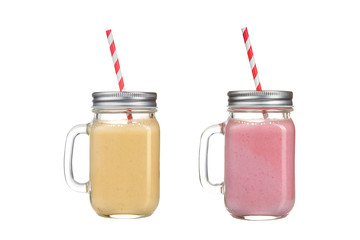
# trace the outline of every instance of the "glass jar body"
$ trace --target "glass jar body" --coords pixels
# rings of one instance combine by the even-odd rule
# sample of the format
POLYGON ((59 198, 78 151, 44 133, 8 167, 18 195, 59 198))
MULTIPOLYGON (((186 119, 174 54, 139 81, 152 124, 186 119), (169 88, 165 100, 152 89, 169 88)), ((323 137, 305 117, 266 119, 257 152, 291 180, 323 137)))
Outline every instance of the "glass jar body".
POLYGON ((88 128, 88 132, 90 137, 90 177, 89 186, 91 205, 98 215, 108 217, 142 217, 149 216, 153 213, 157 206, 159 201, 160 183, 160 128, 154 114, 156 109, 145 110, 137 109, 131 109, 131 119, 129 119, 129 109, 94 109, 95 116, 88 128))
POLYGON ((224 125, 225 145, 225 176, 224 183, 225 205, 233 217, 254 220, 261 220, 281 218, 286 216, 293 207, 295 199, 295 181, 294 166, 295 144, 295 129, 294 124, 290 116, 291 109, 287 108, 266 109, 258 108, 251 109, 247 108, 229 108, 230 115, 227 121, 224 125))

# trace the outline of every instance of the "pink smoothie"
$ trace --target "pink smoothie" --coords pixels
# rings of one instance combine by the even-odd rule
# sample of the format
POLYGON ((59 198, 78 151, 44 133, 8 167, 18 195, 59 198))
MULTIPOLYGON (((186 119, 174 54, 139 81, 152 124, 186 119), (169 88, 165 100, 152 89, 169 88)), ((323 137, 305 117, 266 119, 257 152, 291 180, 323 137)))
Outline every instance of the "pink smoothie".
POLYGON ((295 198, 294 167, 295 129, 292 119, 276 120, 267 120, 259 122, 252 122, 235 119, 230 119, 225 129, 225 203, 228 210, 234 217, 255 216, 273 216, 277 217, 286 216, 293 207, 295 198))

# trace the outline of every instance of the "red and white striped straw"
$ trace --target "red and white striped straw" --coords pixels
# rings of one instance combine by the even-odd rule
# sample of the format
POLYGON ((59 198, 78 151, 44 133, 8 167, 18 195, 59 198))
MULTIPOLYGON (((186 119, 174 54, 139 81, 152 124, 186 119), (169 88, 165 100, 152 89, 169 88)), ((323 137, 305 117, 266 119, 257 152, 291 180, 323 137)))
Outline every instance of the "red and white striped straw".
MULTIPOLYGON (((120 92, 125 91, 125 88, 122 74, 120 68, 119 60, 118 58, 114 40, 113 37, 111 29, 110 29, 106 31, 108 41, 110 48, 110 50, 114 66, 120 92)), ((133 118, 130 110, 127 110, 126 112, 128 120, 134 119, 133 118)))
POLYGON ((123 77, 120 68, 119 60, 118 58, 116 49, 112 33, 111 29, 110 29, 106 31, 108 41, 110 48, 111 55, 112 57, 115 70, 117 78, 118 84, 120 91, 123 91, 125 86, 124 85, 123 77))
POLYGON ((247 27, 242 29, 243 36, 245 44, 248 57, 250 64, 251 69, 255 85, 257 91, 261 91, 262 90, 258 74, 257 68, 253 54, 252 46, 251 45, 249 36, 248 32, 247 27))

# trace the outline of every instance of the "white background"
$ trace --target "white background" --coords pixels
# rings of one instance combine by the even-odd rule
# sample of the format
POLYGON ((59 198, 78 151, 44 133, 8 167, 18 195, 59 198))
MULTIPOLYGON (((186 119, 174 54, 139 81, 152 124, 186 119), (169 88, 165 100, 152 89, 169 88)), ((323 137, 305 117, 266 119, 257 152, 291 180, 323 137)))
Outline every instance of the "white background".
MULTIPOLYGON (((34 237, 38 239, 244 239, 309 239, 331 237, 355 239, 359 237, 360 194, 359 155, 359 96, 360 16, 356 1, 258 1, 136 1, 32 1, 1 1, 0 6, 0 103, 1 107, 0 138, 1 143, 0 158, 0 239, 16 239, 34 237), (297 194, 295 206, 289 216, 281 220, 262 222, 251 222, 234 219, 225 211, 223 196, 206 193, 199 184, 197 168, 198 146, 201 133, 207 126, 224 121, 227 117, 227 95, 228 90, 255 89, 241 33, 243 26, 248 27, 263 90, 293 90, 295 110, 292 115, 297 129, 296 144, 296 180, 297 194), (91 92, 118 89, 105 32, 108 28, 112 28, 127 90, 154 91, 158 93, 158 120, 161 126, 161 199, 158 208, 151 217, 137 220, 115 220, 98 217, 90 206, 88 195, 71 191, 64 182, 62 165, 65 136, 73 125, 91 121, 91 92)), ((87 180, 88 162, 88 136, 78 138, 75 150, 75 174, 80 181, 87 180)), ((219 137, 214 140, 211 151, 212 179, 220 181, 222 169, 223 139, 219 137)))

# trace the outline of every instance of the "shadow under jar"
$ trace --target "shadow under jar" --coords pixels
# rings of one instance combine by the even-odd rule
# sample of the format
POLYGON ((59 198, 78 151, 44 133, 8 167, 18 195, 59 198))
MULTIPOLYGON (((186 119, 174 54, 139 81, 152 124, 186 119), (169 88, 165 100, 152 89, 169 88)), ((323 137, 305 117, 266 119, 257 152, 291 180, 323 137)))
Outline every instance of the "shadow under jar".
POLYGON ((294 167, 295 145, 295 127, 290 115, 292 109, 292 92, 282 91, 232 91, 228 93, 229 99, 228 111, 229 117, 226 122, 212 126, 205 130, 201 138, 199 161, 199 171, 201 184, 208 190, 224 193, 225 204, 227 209, 233 217, 248 220, 267 220, 285 217, 293 207, 295 199, 295 176, 294 167), (222 133, 225 137, 225 166, 224 183, 214 184, 209 181, 207 166, 208 166, 207 157, 209 138, 216 133, 222 133))
POLYGON ((160 186, 159 180, 160 176, 159 166, 160 162, 160 127, 155 117, 156 107, 156 93, 138 92, 98 92, 93 94, 93 108, 94 116, 93 121, 88 124, 75 126, 68 134, 64 157, 65 177, 68 184, 73 190, 90 193, 91 205, 97 214, 104 217, 123 218, 133 218, 150 216, 158 206, 160 186), (72 173, 72 155, 74 138, 79 134, 88 134, 90 138, 90 172, 89 183, 76 183, 72 173))

